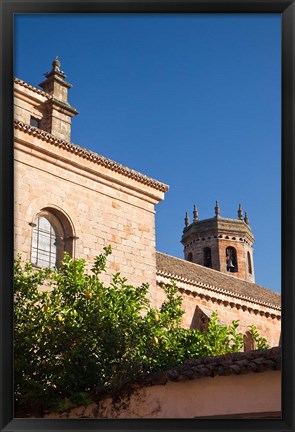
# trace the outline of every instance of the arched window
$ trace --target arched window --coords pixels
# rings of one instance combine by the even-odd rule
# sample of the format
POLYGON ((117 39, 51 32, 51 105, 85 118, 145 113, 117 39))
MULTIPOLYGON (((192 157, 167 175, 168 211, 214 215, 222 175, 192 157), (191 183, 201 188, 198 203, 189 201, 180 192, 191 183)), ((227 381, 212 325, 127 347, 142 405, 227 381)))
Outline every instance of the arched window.
POLYGON ((193 261, 193 254, 190 252, 187 256, 187 260, 191 262, 193 261))
POLYGON ((212 268, 212 264, 211 249, 209 247, 205 247, 207 248, 204 248, 204 266, 207 267, 212 268))
POLYGON ((55 209, 47 208, 38 213, 33 223, 29 224, 33 227, 32 239, 31 262, 36 266, 44 268, 48 267, 53 268, 57 266, 59 261, 63 258, 65 251, 72 255, 73 251, 73 241, 75 238, 73 235, 73 231, 70 223, 64 215, 55 209))
POLYGON ((40 216, 34 222, 33 234, 32 245, 32 253, 31 260, 33 264, 42 267, 55 267, 57 262, 58 248, 58 241, 59 243, 58 234, 56 228, 50 222, 46 217, 40 216))
POLYGON ((251 257, 249 251, 247 253, 248 266, 248 270, 249 274, 252 274, 252 268, 251 257))
POLYGON ((238 270, 237 256, 236 249, 233 247, 230 246, 226 248, 226 259, 227 271, 232 272, 237 272, 238 270))

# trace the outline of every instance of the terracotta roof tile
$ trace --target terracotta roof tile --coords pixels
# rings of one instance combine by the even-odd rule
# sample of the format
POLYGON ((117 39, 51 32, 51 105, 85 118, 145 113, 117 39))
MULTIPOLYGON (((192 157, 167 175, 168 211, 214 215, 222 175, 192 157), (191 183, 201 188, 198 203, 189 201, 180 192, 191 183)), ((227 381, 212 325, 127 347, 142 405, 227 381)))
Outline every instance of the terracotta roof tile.
POLYGON ((15 77, 14 80, 15 83, 20 85, 28 89, 45 97, 48 99, 52 99, 52 95, 24 81, 20 79, 15 77))
POLYGON ((259 304, 273 307, 280 310, 281 300, 281 296, 277 293, 261 286, 215 270, 168 255, 163 253, 157 252, 156 256, 157 268, 157 274, 176 281, 181 281, 217 292, 230 295, 259 304))
POLYGON ((167 381, 181 382, 187 380, 198 379, 202 377, 209 377, 222 376, 237 375, 249 373, 260 373, 269 370, 281 370, 281 347, 275 347, 267 350, 257 350, 246 352, 231 353, 226 355, 206 357, 194 360, 188 360, 166 372, 160 372, 145 376, 138 383, 138 385, 162 385, 167 383, 167 381))
POLYGON ((103 156, 87 149, 61 139, 47 132, 17 120, 14 120, 14 127, 19 130, 23 131, 40 139, 50 143, 55 146, 63 149, 69 152, 91 161, 96 164, 106 167, 113 171, 160 191, 167 192, 169 188, 169 186, 159 181, 149 177, 103 156))

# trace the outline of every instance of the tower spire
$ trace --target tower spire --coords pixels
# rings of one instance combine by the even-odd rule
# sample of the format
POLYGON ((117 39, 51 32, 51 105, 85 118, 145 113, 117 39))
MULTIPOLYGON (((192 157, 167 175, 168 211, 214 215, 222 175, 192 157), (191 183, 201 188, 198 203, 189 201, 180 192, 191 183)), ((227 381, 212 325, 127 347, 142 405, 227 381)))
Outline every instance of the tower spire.
POLYGON ((193 215, 193 219, 194 223, 196 221, 198 221, 198 212, 196 208, 196 205, 194 205, 193 215))
POLYGON ((184 221, 185 221, 185 227, 188 227, 189 225, 189 219, 187 211, 186 214, 184 221))
POLYGON ((241 204, 239 204, 238 214, 238 218, 239 220, 243 220, 243 213, 241 204))
POLYGON ((216 217, 219 217, 220 215, 220 209, 218 201, 216 199, 215 213, 216 217))
POLYGON ((249 219, 247 213, 248 212, 245 212, 244 221, 248 226, 249 224, 249 219))

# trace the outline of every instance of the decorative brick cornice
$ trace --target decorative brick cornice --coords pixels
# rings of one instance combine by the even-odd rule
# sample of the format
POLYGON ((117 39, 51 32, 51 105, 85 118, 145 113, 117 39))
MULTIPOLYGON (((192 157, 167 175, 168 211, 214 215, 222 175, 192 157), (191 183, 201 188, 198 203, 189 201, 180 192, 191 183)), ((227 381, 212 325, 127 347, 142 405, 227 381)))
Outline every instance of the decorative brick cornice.
POLYGON ((107 168, 115 172, 158 190, 162 192, 167 192, 169 188, 167 185, 138 172, 100 155, 96 153, 69 142, 62 140, 47 132, 22 122, 15 120, 14 125, 16 129, 38 138, 64 150, 73 153, 82 158, 107 168))
POLYGON ((18 78, 14 78, 14 82, 30 90, 47 98, 48 99, 52 99, 52 95, 51 95, 48 93, 18 78))
MULTIPOLYGON (((266 302, 236 293, 204 283, 186 278, 182 277, 178 275, 160 270, 157 270, 157 275, 172 280, 176 282, 182 282, 186 284, 194 286, 199 288, 206 289, 213 292, 225 295, 255 304, 260 305, 274 309, 274 310, 281 311, 281 308, 268 302, 266 302)), ((187 295, 203 297, 209 297, 206 299, 215 302, 221 302, 225 306, 233 307, 234 306, 240 308, 240 307, 244 308, 250 312, 254 312, 262 314, 266 314, 267 312, 257 310, 247 306, 240 304, 236 304, 227 300, 222 300, 218 298, 213 295, 207 295, 200 293, 188 288, 178 288, 180 292, 185 292, 187 295)), ((267 313, 275 317, 280 318, 280 314, 276 315, 267 313)))
POLYGON ((176 274, 160 270, 157 270, 157 274, 166 278, 169 278, 173 280, 178 281, 194 286, 207 289, 216 292, 223 294, 233 296, 231 297, 243 298, 244 300, 257 302, 256 300, 250 297, 239 295, 241 294, 236 294, 228 290, 223 289, 218 287, 198 281, 196 281, 180 276, 176 274))

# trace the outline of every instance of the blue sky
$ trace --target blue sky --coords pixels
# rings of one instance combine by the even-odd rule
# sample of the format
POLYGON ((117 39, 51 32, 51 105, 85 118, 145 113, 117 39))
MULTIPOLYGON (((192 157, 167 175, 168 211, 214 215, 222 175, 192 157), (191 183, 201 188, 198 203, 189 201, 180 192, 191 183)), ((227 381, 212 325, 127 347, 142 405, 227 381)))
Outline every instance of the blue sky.
POLYGON ((214 217, 215 200, 219 201, 222 216, 236 219, 239 202, 248 214, 256 241, 254 245, 255 282, 278 292, 281 287, 281 179, 281 19, 279 14, 223 15, 217 14, 135 15, 41 15, 16 15, 15 23, 14 75, 36 86, 44 79, 43 74, 51 70, 51 62, 57 54, 62 68, 73 87, 69 94, 69 102, 81 113, 73 120, 71 141, 170 185, 170 189, 165 198, 156 208, 156 250, 183 258, 183 249, 180 242, 186 210, 192 220, 193 204, 197 206, 200 219, 214 217))

